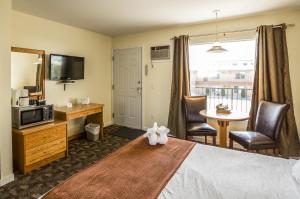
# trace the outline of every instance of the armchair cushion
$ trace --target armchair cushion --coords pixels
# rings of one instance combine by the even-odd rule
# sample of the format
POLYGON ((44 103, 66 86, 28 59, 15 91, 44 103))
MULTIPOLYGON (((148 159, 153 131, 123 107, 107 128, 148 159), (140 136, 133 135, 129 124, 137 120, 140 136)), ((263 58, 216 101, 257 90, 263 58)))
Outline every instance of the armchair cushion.
POLYGON ((254 150, 259 149, 274 148, 276 145, 274 140, 273 140, 269 137, 259 132, 251 131, 230 131, 229 133, 229 137, 230 139, 235 141, 241 145, 248 149, 254 150))
POLYGON ((188 135, 193 136, 206 136, 204 135, 211 136, 216 136, 217 134, 217 133, 216 129, 209 125, 210 124, 204 123, 195 122, 193 123, 188 123, 187 125, 187 129, 188 135))

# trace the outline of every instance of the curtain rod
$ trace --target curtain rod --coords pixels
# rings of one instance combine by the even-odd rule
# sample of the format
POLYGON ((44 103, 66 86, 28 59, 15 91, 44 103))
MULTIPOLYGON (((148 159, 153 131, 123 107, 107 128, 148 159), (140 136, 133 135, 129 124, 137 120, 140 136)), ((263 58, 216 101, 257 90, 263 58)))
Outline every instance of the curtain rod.
MULTIPOLYGON (((255 31, 258 29, 256 28, 249 28, 247 29, 241 29, 228 31, 220 32, 217 34, 222 34, 233 33, 242 32, 255 31)), ((188 37, 196 37, 209 36, 216 35, 216 33, 206 33, 208 34, 203 34, 191 35, 188 37)), ((287 29, 289 27, 293 27, 296 25, 294 24, 286 24, 287 29)), ((282 25, 274 25, 273 28, 282 28, 282 25)), ((171 40, 172 40, 176 37, 172 37, 171 40)))

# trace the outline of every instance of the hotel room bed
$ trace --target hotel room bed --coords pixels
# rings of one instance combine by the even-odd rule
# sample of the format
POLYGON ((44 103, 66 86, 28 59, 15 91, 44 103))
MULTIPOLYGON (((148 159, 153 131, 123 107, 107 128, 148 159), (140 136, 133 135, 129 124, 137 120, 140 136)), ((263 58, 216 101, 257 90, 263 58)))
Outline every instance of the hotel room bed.
POLYGON ((296 160, 277 158, 256 154, 237 151, 199 144, 188 146, 186 141, 181 141, 187 149, 181 153, 185 155, 182 161, 172 162, 175 159, 158 153, 165 152, 171 152, 167 155, 177 158, 181 158, 173 156, 180 146, 176 146, 177 139, 171 138, 170 142, 165 146, 146 146, 144 138, 141 137, 111 155, 93 166, 80 172, 49 192, 45 197, 46 199, 59 198, 137 198, 182 199, 231 199, 236 198, 251 199, 255 198, 272 199, 300 199, 300 185, 295 180, 292 175, 292 167, 297 162, 296 160), (149 171, 151 174, 151 167, 156 172, 167 168, 174 171, 171 174, 167 172, 160 172, 165 177, 153 176, 154 180, 149 178, 149 171), (137 157, 142 162, 141 167, 144 167, 145 176, 137 178, 140 168, 134 166, 137 161, 137 157), (150 159, 158 155, 153 161, 147 170, 145 169, 152 159, 150 159), (123 167, 131 164, 130 171, 127 172, 123 167), (116 174, 118 170, 118 166, 111 166, 116 164, 120 166, 120 173, 116 174), (178 163, 178 167, 170 165, 178 163), (139 155, 138 151, 143 153, 143 155, 139 155), (169 162, 165 165, 164 161, 169 162), (118 184, 119 179, 122 183, 118 184))
POLYGON ((162 199, 235 199, 239 198, 246 199, 300 199, 300 186, 294 179, 292 175, 292 168, 296 161, 295 160, 271 157, 257 154, 237 151, 204 145, 196 144, 193 149, 162 191, 158 198, 162 199))

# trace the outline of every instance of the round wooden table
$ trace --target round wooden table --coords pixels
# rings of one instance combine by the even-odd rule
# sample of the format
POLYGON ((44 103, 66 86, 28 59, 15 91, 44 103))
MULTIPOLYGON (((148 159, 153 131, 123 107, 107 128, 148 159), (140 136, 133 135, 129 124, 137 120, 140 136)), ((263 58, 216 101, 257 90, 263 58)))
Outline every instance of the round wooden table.
POLYGON ((227 114, 216 113, 216 110, 202 110, 201 112, 200 110, 200 115, 207 118, 212 119, 214 119, 218 121, 219 129, 219 142, 221 147, 227 147, 227 127, 229 126, 229 122, 234 121, 239 121, 248 120, 249 118, 249 114, 240 112, 234 112, 227 114))

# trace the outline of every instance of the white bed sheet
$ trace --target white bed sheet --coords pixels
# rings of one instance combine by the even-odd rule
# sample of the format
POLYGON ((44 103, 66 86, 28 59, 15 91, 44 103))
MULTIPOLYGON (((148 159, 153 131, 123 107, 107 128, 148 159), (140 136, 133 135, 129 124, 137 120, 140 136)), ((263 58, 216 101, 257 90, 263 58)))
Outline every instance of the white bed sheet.
POLYGON ((211 146, 196 144, 191 152, 184 161, 158 197, 160 199, 300 199, 300 185, 298 185, 292 176, 292 167, 296 162, 296 160, 290 160, 231 150, 219 148, 211 146))

